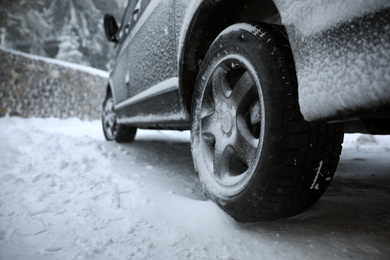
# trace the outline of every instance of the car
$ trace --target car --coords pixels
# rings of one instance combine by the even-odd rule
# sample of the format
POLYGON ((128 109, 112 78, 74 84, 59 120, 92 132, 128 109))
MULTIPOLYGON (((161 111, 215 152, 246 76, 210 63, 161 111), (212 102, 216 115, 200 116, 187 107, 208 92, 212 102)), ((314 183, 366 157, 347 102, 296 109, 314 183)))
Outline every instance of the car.
POLYGON ((102 122, 106 140, 124 143, 133 141, 138 128, 153 129, 191 130, 191 148, 195 169, 206 195, 238 222, 256 222, 290 217, 301 213, 316 203, 326 190, 336 170, 341 152, 344 132, 357 132, 380 134, 390 134, 390 2, 386 0, 359 1, 349 0, 335 1, 233 0, 130 0, 119 25, 111 14, 104 17, 104 28, 108 40, 115 43, 116 53, 108 81, 106 98, 103 103, 102 122))

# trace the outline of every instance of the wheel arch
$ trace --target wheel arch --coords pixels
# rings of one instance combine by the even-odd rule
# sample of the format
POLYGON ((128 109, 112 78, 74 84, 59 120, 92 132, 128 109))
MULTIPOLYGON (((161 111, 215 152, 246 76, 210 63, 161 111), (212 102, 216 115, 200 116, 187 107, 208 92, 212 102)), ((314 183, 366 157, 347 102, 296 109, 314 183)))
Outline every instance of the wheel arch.
POLYGON ((243 22, 264 22, 276 24, 281 24, 281 18, 273 0, 265 0, 261 1, 257 0, 210 0, 204 1, 194 0, 195 8, 189 8, 192 12, 185 15, 191 18, 189 25, 182 29, 180 41, 178 62, 179 66, 179 85, 181 92, 183 102, 186 109, 191 113, 192 100, 193 92, 200 65, 210 46, 215 39, 224 29, 233 24, 243 22))
POLYGON ((108 83, 106 89, 106 94, 111 93, 113 93, 112 88, 110 83, 108 83))
POLYGON ((110 79, 107 84, 106 91, 106 97, 111 93, 114 100, 114 104, 117 104, 116 101, 115 93, 114 90, 112 86, 112 82, 110 79))

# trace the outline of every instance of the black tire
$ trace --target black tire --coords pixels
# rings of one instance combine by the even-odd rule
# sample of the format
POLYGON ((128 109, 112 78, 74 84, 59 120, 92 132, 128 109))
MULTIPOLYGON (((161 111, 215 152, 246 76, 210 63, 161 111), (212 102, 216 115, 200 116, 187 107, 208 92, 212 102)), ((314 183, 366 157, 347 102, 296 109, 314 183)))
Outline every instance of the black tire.
POLYGON ((195 168, 198 174, 206 195, 214 201, 237 221, 250 222, 275 219, 293 216, 312 206, 323 194, 332 178, 338 164, 343 138, 343 126, 323 123, 309 123, 305 121, 299 109, 297 83, 294 61, 289 43, 281 28, 265 24, 237 24, 228 28, 218 36, 209 49, 202 63, 194 91, 192 115, 191 144, 195 168))
POLYGON ((112 141, 114 140, 119 143, 128 143, 134 140, 136 134, 137 128, 125 125, 121 125, 117 123, 116 119, 116 115, 114 107, 114 101, 112 95, 110 91, 108 91, 105 101, 103 103, 102 116, 102 120, 103 132, 105 137, 107 141, 112 141))

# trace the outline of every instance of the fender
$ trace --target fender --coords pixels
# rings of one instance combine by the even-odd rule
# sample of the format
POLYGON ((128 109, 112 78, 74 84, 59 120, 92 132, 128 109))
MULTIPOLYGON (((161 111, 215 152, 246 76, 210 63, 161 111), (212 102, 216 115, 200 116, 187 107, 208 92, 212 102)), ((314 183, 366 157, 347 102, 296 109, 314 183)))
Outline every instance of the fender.
POLYGON ((390 41, 390 30, 386 30, 390 22, 390 2, 385 0, 358 1, 350 0, 335 1, 335 2, 303 0, 292 1, 280 0, 274 0, 288 33, 297 71, 299 100, 301 112, 307 121, 324 121, 331 122, 355 120, 362 119, 366 117, 390 117, 390 92, 388 88, 390 81, 390 49, 388 45, 390 41))
POLYGON ((255 0, 194 0, 182 1, 176 0, 175 6, 179 11, 182 7, 186 9, 182 18, 176 20, 176 25, 181 26, 178 38, 178 55, 177 59, 179 75, 179 87, 183 102, 188 112, 191 112, 192 95, 200 65, 211 44, 220 33, 231 24, 251 21, 262 22, 267 22, 277 24, 281 24, 280 16, 272 0, 265 0, 261 1, 255 0))
POLYGON ((233 16, 239 12, 243 13, 226 22, 226 27, 234 23, 253 21, 260 22, 267 22, 284 25, 291 45, 297 72, 299 100, 301 112, 307 121, 325 121, 330 122, 352 120, 368 117, 389 117, 390 92, 388 91, 390 67, 382 64, 390 64, 390 50, 386 45, 390 40, 390 30, 382 30, 390 24, 390 2, 385 0, 359 1, 355 4, 351 5, 354 0, 344 0, 333 3, 323 2, 318 3, 306 0, 289 1, 285 0, 243 1, 226 0, 222 1, 214 0, 188 0, 185 4, 187 8, 179 35, 178 54, 179 88, 183 103, 189 113, 191 110, 192 92, 200 64, 211 42, 218 34, 213 31, 217 23, 210 22, 213 26, 203 26, 209 22, 207 19, 215 19, 214 14, 217 9, 227 15, 218 17, 233 16), (250 12, 243 9, 244 4, 254 11, 250 12), (381 62, 375 63, 369 61, 377 59, 379 54, 381 62), (229 5, 233 7, 234 13, 228 10, 229 5), (357 61, 356 57, 363 58, 357 61), (213 12, 208 11, 213 8, 213 12))

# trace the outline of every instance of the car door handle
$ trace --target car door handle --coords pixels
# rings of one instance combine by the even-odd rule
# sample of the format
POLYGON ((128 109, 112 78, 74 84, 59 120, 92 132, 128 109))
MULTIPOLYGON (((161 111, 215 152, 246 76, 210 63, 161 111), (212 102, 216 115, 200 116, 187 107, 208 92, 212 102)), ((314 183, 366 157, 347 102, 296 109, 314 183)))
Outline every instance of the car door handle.
POLYGON ((138 8, 134 10, 133 13, 132 18, 133 16, 133 21, 135 21, 135 23, 138 19, 139 8, 138 8))
POLYGON ((126 34, 128 34, 130 30, 130 23, 128 23, 127 25, 126 23, 125 29, 126 30, 124 30, 126 34))

